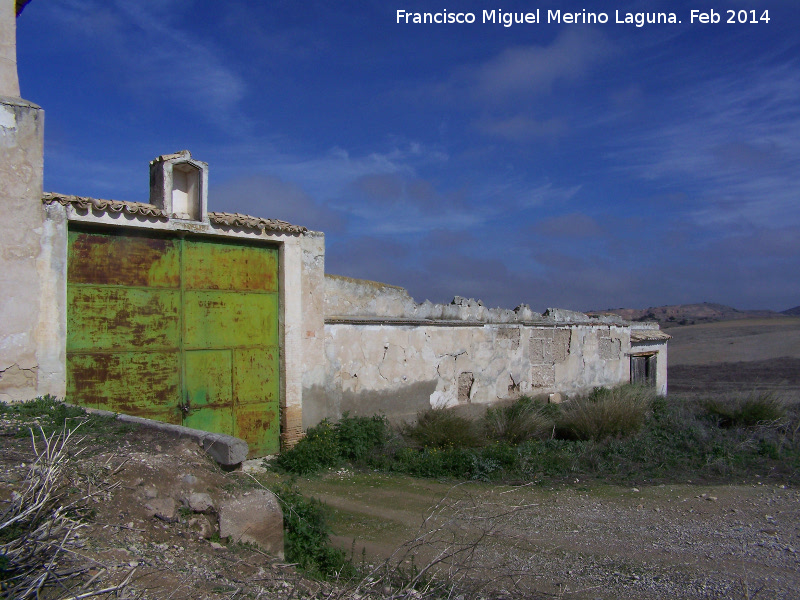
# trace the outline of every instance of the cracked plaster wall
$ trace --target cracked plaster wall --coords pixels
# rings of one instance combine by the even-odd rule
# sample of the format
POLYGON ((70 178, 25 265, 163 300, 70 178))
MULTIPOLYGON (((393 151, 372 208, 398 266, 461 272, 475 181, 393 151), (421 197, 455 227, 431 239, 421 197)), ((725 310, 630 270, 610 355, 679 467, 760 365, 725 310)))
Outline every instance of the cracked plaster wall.
POLYGON ((417 411, 423 408, 471 403, 486 404, 522 395, 561 392, 569 394, 626 381, 629 376, 627 352, 630 348, 630 336, 625 327, 590 325, 558 326, 535 326, 486 324, 470 326, 366 324, 328 323, 325 327, 325 349, 328 372, 326 390, 330 398, 338 399, 329 404, 327 417, 336 419, 346 410, 354 414, 369 415, 377 413, 375 397, 394 398, 392 403, 381 402, 382 412, 392 419, 412 419, 417 411), (608 355, 607 348, 598 342, 606 339, 620 350, 613 358, 608 355))
POLYGON ((42 203, 44 110, 20 98, 0 97, 0 193, 0 287, 3 291, 0 302, 0 400, 13 402, 27 400, 42 394, 64 395, 63 363, 58 336, 62 323, 63 302, 56 282, 65 264, 60 252, 58 229, 46 222, 46 210, 42 203))
MULTIPOLYGON (((370 281, 325 275, 325 382, 319 393, 324 398, 313 417, 306 407, 305 428, 326 417, 337 419, 345 411, 366 416, 380 412, 393 419, 410 419, 422 408, 472 403, 486 404, 523 395, 563 393, 568 395, 630 381, 631 323, 617 316, 590 317, 582 313, 560 309, 549 309, 540 315, 523 304, 514 309, 488 308, 480 301, 456 297, 450 304, 416 303, 403 288, 370 281)), ((653 344, 659 353, 658 389, 666 391, 666 343, 653 344)))

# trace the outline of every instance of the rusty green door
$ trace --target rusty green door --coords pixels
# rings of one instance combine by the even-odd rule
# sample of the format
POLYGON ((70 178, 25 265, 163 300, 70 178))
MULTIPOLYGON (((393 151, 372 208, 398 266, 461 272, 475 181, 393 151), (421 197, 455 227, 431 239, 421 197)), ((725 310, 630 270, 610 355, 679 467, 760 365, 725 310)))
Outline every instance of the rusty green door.
POLYGON ((73 229, 69 230, 67 336, 67 364, 68 398, 75 403, 241 437, 248 442, 252 456, 277 452, 279 444, 278 254, 275 248, 204 238, 175 238, 126 232, 96 232, 73 229))

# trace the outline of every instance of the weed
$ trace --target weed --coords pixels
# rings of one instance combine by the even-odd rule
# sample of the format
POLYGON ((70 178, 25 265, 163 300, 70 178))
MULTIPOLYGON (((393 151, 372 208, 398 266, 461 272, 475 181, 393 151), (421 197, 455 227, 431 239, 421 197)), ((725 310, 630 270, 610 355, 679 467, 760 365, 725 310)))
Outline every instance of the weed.
POLYGON ((130 430, 132 426, 121 426, 116 423, 116 418, 87 413, 83 408, 67 404, 63 401, 51 395, 46 395, 21 403, 8 404, 0 402, 0 414, 17 422, 16 434, 19 438, 28 436, 30 427, 35 424, 46 435, 81 424, 83 434, 103 436, 113 432, 120 434, 130 430))
POLYGON ((766 423, 778 421, 786 416, 786 407, 780 398, 773 393, 755 394, 745 398, 732 400, 718 399, 707 400, 704 405, 708 415, 717 421, 718 425, 722 427, 753 427, 766 423))
POLYGON ((75 429, 62 428, 60 432, 47 433, 39 426, 37 434, 30 430, 36 460, 30 467, 18 493, 14 494, 0 517, 0 579, 2 583, 2 598, 41 598, 46 587, 67 590, 85 570, 82 566, 75 567, 76 557, 73 548, 79 544, 78 531, 92 515, 89 500, 107 497, 113 486, 104 481, 84 481, 88 491, 76 493, 75 483, 80 479, 74 459, 81 454, 83 438, 76 440, 75 429))
POLYGON ((306 436, 297 443, 292 449, 282 452, 274 462, 277 468, 284 471, 303 475, 315 473, 323 469, 338 465, 341 461, 338 444, 332 423, 326 419, 318 425, 307 430, 306 436))
POLYGON ((385 444, 388 434, 388 425, 385 417, 378 415, 370 417, 350 417, 347 412, 334 426, 340 456, 346 460, 359 461, 364 459, 377 448, 381 447, 385 444))
POLYGON ((279 470, 304 475, 316 473, 323 469, 337 466, 346 460, 359 461, 367 459, 369 455, 383 446, 388 436, 388 424, 383 416, 363 417, 351 417, 346 413, 335 425, 326 419, 316 426, 309 429, 295 447, 282 453, 274 463, 279 470))
POLYGON ((418 424, 404 427, 400 437, 392 437, 383 417, 365 418, 344 417, 336 426, 327 422, 309 431, 308 437, 277 461, 285 470, 305 475, 349 460, 373 469, 422 477, 493 481, 537 481, 578 476, 582 478, 601 477, 609 481, 682 480, 687 478, 715 480, 737 478, 755 473, 770 472, 776 476, 795 476, 800 470, 800 406, 758 397, 723 407, 738 419, 739 426, 720 427, 719 409, 713 416, 709 411, 709 403, 678 397, 660 398, 648 390, 633 386, 599 390, 556 407, 536 400, 522 399, 502 409, 490 409, 485 420, 471 420, 442 408, 421 413, 418 424), (549 432, 533 424, 528 420, 531 415, 549 419, 549 432))

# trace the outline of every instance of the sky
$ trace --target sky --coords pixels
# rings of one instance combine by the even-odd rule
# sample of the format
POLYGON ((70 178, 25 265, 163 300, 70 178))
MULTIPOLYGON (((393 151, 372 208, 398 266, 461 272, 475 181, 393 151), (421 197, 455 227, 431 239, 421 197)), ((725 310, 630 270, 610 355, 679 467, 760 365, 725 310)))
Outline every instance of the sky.
POLYGON ((276 218, 326 233, 326 272, 404 286, 417 301, 448 302, 456 295, 480 299, 489 306, 586 310, 716 301, 742 309, 784 310, 800 304, 800 2, 793 0, 662 1, 658 0, 458 1, 355 0, 344 2, 214 0, 34 0, 16 21, 21 96, 45 108, 45 191, 109 199, 148 201, 149 160, 184 148, 209 165, 209 210, 276 218), (427 13, 475 20, 471 23, 414 23, 413 13, 427 13), (538 22, 505 24, 490 12, 538 14, 538 22), (637 13, 674 15, 675 23, 635 23, 637 13))

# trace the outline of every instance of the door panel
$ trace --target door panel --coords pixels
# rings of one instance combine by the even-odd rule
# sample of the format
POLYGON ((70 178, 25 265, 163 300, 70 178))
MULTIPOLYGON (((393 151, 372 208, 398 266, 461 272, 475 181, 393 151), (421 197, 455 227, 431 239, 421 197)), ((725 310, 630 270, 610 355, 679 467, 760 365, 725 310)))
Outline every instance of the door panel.
POLYGON ((178 288, 180 281, 179 261, 180 255, 179 240, 139 235, 134 233, 116 234, 69 231, 68 281, 73 284, 86 283, 96 285, 110 285, 136 287, 178 288))
POLYGON ((67 380, 68 400, 85 406, 178 424, 180 420, 178 408, 181 398, 180 367, 180 356, 178 352, 140 352, 127 351, 107 353, 67 353, 67 380))
POLYGON ((186 240, 184 248, 184 285, 186 289, 253 291, 277 292, 278 258, 277 252, 271 248, 247 246, 217 241, 186 240))
POLYGON ((277 328, 277 299, 275 294, 260 294, 241 292, 198 291, 186 291, 184 295, 186 332, 184 341, 186 348, 194 349, 198 348, 223 347, 227 348, 256 346, 260 347, 277 346, 278 341, 277 328))
POLYGON ((87 351, 141 349, 161 349, 178 350, 180 343, 180 290, 145 289, 110 286, 72 285, 68 287, 68 351, 87 351))

